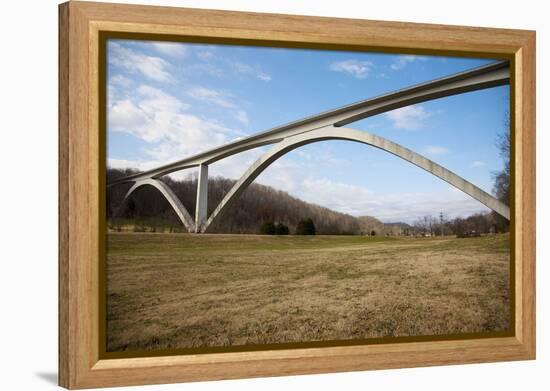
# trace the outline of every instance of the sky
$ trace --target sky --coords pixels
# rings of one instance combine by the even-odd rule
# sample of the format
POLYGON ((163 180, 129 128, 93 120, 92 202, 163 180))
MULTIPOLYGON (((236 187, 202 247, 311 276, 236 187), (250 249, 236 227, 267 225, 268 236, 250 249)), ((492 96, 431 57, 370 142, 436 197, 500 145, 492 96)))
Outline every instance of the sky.
MULTIPOLYGON (((352 52, 120 40, 109 40, 107 47, 107 165, 114 168, 150 169, 307 116, 489 63, 495 60, 352 52)), ((397 157, 367 145, 346 141, 323 141, 298 148, 279 159, 262 173, 255 181, 284 191, 303 200, 356 216, 370 215, 386 222, 413 222, 422 216, 443 213, 447 219, 489 211, 485 206, 440 179, 397 157)), ((498 135, 503 132, 509 103, 509 85, 431 101, 391 111, 346 126, 379 135, 413 150, 442 165, 492 194, 493 174, 504 165, 497 146, 498 135)), ((236 179, 270 147, 260 147, 217 162, 209 166, 209 175, 236 179)), ((180 179, 197 172, 195 168, 171 174, 180 179)))

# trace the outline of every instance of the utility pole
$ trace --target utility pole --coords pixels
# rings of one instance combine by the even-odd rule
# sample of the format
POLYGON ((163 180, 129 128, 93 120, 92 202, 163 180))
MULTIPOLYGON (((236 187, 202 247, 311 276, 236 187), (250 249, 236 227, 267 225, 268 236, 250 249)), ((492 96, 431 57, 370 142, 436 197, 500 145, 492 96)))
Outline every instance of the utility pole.
POLYGON ((441 234, 442 238, 444 235, 444 230, 443 221, 444 223, 443 217, 443 213, 441 210, 440 215, 440 220, 441 234))

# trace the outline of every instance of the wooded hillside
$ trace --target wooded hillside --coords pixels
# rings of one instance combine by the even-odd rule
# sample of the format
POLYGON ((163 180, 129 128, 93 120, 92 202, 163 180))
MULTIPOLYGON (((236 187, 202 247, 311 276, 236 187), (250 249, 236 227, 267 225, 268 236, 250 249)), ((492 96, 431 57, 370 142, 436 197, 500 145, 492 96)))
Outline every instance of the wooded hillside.
MULTIPOLYGON (((302 201, 284 192, 260 184, 252 183, 238 198, 218 221, 210 228, 208 232, 231 233, 258 233, 259 228, 263 222, 270 221, 286 225, 290 228, 290 233, 294 233, 300 220, 311 218, 314 222, 317 234, 358 234, 360 229, 359 223, 355 217, 302 201)), ((130 218, 140 220, 160 219, 165 224, 177 226, 181 224, 168 203, 156 189, 146 186, 138 190, 127 203, 125 207, 118 211, 119 206, 130 185, 116 186, 108 190, 107 201, 107 216, 110 220, 114 217, 130 218), (119 214, 115 216, 117 210, 119 214)), ((177 181, 165 176, 162 180, 174 191, 190 214, 194 216, 195 211, 197 178, 190 178, 177 181)), ((209 179, 208 188, 208 213, 210 214, 236 182, 232 180, 218 177, 209 179)), ((136 172, 131 170, 107 169, 107 182, 136 172)))
MULTIPOLYGON (((372 216, 356 217, 303 201, 284 192, 265 185, 253 183, 238 197, 226 212, 208 230, 213 233, 260 233, 262 224, 267 222, 287 226, 289 233, 294 234, 300 221, 310 219, 314 222, 316 234, 338 235, 429 236, 452 235, 465 236, 484 233, 509 231, 508 222, 494 213, 477 214, 464 218, 443 221, 433 216, 421 216, 411 225, 402 222, 384 223, 372 216)), ((133 194, 124 207, 120 208, 120 204, 131 184, 115 186, 107 190, 107 217, 112 228, 123 221, 142 226, 143 230, 149 230, 155 226, 167 228, 171 231, 183 231, 183 227, 177 216, 163 196, 154 188, 146 186, 141 188, 133 194)), ((173 180, 169 176, 161 179, 174 191, 192 217, 195 212, 197 178, 191 177, 181 180, 173 180)), ((234 184, 234 180, 219 177, 209 179, 208 190, 208 215, 212 212, 234 184)), ((138 172, 132 170, 107 169, 107 182, 138 172)), ((434 214, 441 212, 434 210, 434 214)))

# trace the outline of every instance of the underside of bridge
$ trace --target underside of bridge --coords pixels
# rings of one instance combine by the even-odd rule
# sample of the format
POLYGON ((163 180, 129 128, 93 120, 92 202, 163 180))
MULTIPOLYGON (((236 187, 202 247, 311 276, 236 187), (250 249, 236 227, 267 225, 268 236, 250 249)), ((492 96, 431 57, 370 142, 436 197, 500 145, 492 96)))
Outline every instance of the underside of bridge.
POLYGON ((390 153, 423 169, 469 195, 508 220, 511 220, 509 207, 488 193, 463 178, 423 156, 394 142, 368 132, 351 129, 344 126, 365 118, 414 104, 453 95, 509 84, 509 62, 498 62, 471 70, 421 84, 322 113, 290 123, 160 167, 116 180, 108 184, 109 187, 125 183, 133 183, 122 203, 121 208, 137 189, 143 186, 153 186, 166 198, 188 231, 199 233, 206 232, 231 204, 254 180, 262 172, 280 157, 293 150, 307 144, 328 140, 345 140, 362 143, 390 153), (210 215, 207 217, 208 165, 225 158, 241 152, 265 145, 273 145, 271 149, 262 156, 251 166, 245 172, 210 215), (197 200, 194 220, 171 189, 158 178, 168 174, 191 167, 198 167, 197 200))

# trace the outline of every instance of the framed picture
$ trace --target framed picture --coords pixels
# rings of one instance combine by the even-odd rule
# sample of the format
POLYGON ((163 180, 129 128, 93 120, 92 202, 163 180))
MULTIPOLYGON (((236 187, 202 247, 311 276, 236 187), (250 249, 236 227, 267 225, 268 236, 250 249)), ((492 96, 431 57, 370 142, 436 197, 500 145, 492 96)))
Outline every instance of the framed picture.
POLYGON ((82 388, 530 359, 535 359, 535 32, 529 31, 80 2, 60 4, 60 106, 59 381, 66 388, 82 388))

